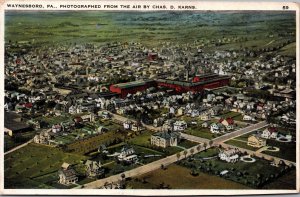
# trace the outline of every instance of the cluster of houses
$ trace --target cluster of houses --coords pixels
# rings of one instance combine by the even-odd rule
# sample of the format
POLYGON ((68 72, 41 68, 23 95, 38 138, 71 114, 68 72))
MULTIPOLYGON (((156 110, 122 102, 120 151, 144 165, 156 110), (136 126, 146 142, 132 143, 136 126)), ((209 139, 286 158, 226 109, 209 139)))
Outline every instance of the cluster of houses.
POLYGON ((144 128, 140 122, 134 122, 130 120, 127 120, 123 122, 123 128, 126 130, 131 130, 137 132, 135 131, 140 131, 144 130, 144 128))
MULTIPOLYGON (((58 172, 58 176, 59 178, 58 182, 61 184, 69 186, 68 185, 76 184, 78 181, 78 174, 75 170, 73 166, 65 162, 64 162, 58 172)), ((86 176, 92 178, 98 178, 102 176, 103 176, 105 170, 104 169, 102 166, 101 162, 94 161, 90 160, 87 160, 84 164, 85 166, 86 176)))
POLYGON ((76 125, 85 125, 85 127, 81 129, 85 134, 90 135, 101 134, 108 131, 108 130, 105 126, 96 124, 94 122, 95 118, 94 114, 90 113, 86 113, 79 115, 74 118, 75 119, 59 122, 61 123, 54 124, 49 128, 51 129, 43 129, 34 136, 33 141, 36 143, 50 145, 56 145, 60 142, 55 141, 55 137, 61 135, 65 135, 68 133, 72 133, 72 132, 76 127, 76 125))

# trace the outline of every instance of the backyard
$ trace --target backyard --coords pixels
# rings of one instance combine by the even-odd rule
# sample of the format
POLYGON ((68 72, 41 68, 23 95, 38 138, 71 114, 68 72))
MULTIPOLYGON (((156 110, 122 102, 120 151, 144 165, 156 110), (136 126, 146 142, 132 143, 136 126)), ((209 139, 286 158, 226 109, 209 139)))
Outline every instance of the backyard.
POLYGON ((5 173, 5 188, 53 188, 55 183, 58 179, 57 172, 62 164, 65 162, 72 164, 78 164, 83 161, 87 159, 87 157, 69 153, 65 153, 58 149, 42 145, 34 144, 32 143, 28 145, 9 154, 4 156, 5 173))

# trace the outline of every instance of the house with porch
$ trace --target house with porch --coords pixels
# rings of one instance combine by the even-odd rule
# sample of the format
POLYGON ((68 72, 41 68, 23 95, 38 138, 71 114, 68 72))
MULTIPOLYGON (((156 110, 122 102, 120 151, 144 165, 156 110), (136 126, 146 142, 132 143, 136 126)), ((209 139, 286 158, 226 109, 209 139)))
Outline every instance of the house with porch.
POLYGON ((78 178, 75 171, 71 166, 71 165, 67 163, 63 163, 60 170, 58 172, 59 177, 59 181, 57 181, 61 184, 66 185, 76 184, 74 183, 78 182, 78 178))

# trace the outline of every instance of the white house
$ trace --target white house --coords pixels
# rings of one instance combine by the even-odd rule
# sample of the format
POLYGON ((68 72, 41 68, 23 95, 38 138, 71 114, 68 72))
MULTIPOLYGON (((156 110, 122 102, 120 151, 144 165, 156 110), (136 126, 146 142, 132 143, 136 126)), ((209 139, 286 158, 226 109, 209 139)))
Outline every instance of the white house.
POLYGON ((117 157, 119 161, 132 162, 136 162, 137 160, 138 159, 136 154, 135 153, 135 149, 134 151, 133 147, 129 146, 125 146, 121 149, 121 153, 117 156, 119 157, 117 157))
POLYGON ((173 126, 175 132, 176 131, 184 131, 187 127, 187 123, 184 121, 176 121, 173 126))
POLYGON ((220 159, 229 163, 230 161, 230 163, 234 163, 238 161, 239 159, 239 152, 240 152, 236 147, 235 149, 221 150, 220 149, 219 155, 218 155, 220 159))
POLYGON ((123 125, 124 129, 131 129, 131 125, 134 124, 129 120, 125 120, 127 121, 123 122, 123 125))
POLYGON ((204 121, 210 120, 211 118, 211 114, 207 113, 203 113, 200 115, 200 119, 204 121))
POLYGON ((212 123, 210 126, 210 131, 213 133, 219 133, 224 132, 224 126, 220 123, 212 123))
POLYGON ((62 126, 58 124, 54 125, 52 127, 52 132, 54 133, 58 133, 62 131, 62 126))
POLYGON ((272 139, 270 138, 276 139, 278 135, 278 133, 274 127, 268 127, 270 128, 266 128, 265 131, 264 129, 261 135, 261 137, 267 139, 272 139))
POLYGON ((243 120, 248 121, 255 121, 255 118, 249 115, 245 115, 247 114, 243 115, 243 120))

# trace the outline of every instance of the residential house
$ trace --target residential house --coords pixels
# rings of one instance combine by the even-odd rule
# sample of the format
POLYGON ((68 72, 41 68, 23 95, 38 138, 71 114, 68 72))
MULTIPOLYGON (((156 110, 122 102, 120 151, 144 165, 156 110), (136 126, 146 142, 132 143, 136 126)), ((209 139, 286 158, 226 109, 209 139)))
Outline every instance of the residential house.
POLYGON ((52 126, 52 132, 54 133, 58 133, 62 131, 62 126, 58 124, 56 124, 52 126))
POLYGON ((266 146, 266 141, 265 139, 258 136, 259 135, 252 134, 254 135, 250 135, 248 138, 248 140, 247 145, 250 146, 259 148, 265 146, 266 146))
POLYGON ((177 146, 179 141, 180 135, 178 132, 169 132, 165 131, 163 132, 158 132, 151 135, 151 145, 155 145, 156 146, 165 148, 169 146, 177 146))
POLYGON ((183 107, 179 107, 176 112, 176 116, 180 116, 184 115, 184 113, 185 109, 183 107))
POLYGON ((278 133, 276 129, 277 128, 271 127, 269 127, 264 130, 263 131, 261 135, 261 137, 267 139, 272 139, 270 138, 276 139, 278 135, 278 133))
POLYGON ((234 128, 234 122, 233 118, 227 117, 229 118, 223 119, 222 117, 219 121, 219 123, 221 123, 226 129, 227 130, 233 130, 234 128))
POLYGON ((231 148, 233 149, 224 150, 220 150, 219 154, 218 155, 220 159, 229 163, 234 163, 238 161, 239 159, 239 153, 240 153, 239 149, 235 148, 231 148))
POLYGON ((205 123, 204 121, 201 125, 202 128, 207 128, 209 125, 207 121, 205 123))
POLYGON ((204 121, 207 121, 211 119, 211 114, 209 113, 203 113, 200 115, 200 119, 204 121))
POLYGON ((173 124, 174 130, 175 131, 184 131, 187 127, 187 123, 184 121, 177 121, 173 124))
POLYGON ((255 121, 255 118, 253 116, 244 114, 243 116, 243 120, 246 121, 255 121))
POLYGON ((71 166, 71 165, 67 163, 63 163, 60 170, 58 172, 59 177, 59 181, 58 181, 60 184, 67 185, 75 184, 78 180, 78 178, 75 171, 71 166))
POLYGON ((154 118, 153 125, 154 127, 158 127, 163 125, 164 121, 164 118, 160 117, 155 119, 154 118))
POLYGON ((137 162, 138 158, 136 154, 135 155, 135 150, 130 146, 126 145, 121 149, 121 153, 117 156, 119 157, 117 157, 119 161, 123 161, 125 162, 132 163, 137 162))
POLYGON ((99 162, 90 160, 87 160, 85 163, 86 173, 88 177, 97 178, 103 175, 104 173, 104 167, 103 169, 100 160, 99 162))
POLYGON ((218 133, 216 134, 223 132, 224 132, 225 128, 224 127, 221 123, 212 123, 210 126, 210 131, 213 133, 218 133))
POLYGON ((125 120, 127 121, 123 122, 123 126, 125 130, 126 129, 130 130, 133 123, 133 122, 129 120, 125 120))
POLYGON ((35 135, 33 139, 34 143, 43 144, 49 144, 49 139, 50 141, 51 137, 47 131, 43 131, 39 134, 35 135))
POLYGON ((82 118, 83 122, 93 122, 95 117, 93 113, 88 113, 90 114, 86 114, 79 116, 82 118))

